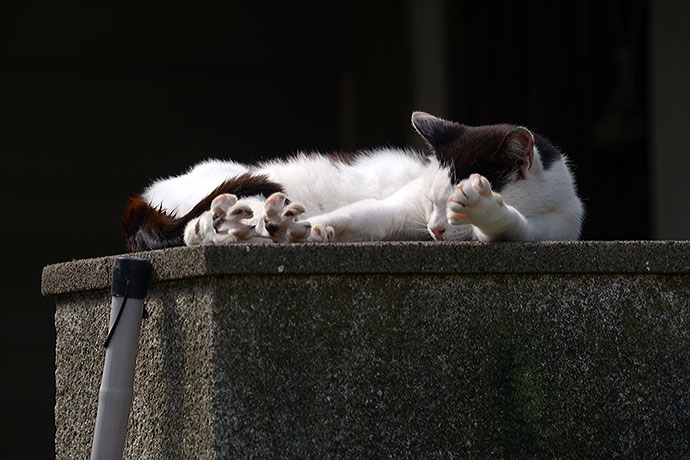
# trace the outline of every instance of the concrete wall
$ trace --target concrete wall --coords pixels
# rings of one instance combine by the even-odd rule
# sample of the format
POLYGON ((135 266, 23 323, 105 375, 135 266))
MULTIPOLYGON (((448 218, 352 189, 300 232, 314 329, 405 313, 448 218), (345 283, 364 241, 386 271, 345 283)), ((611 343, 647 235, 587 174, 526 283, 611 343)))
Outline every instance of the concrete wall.
MULTIPOLYGON (((602 458, 684 458, 690 448, 690 242, 579 242, 530 244, 422 243, 214 247, 199 249, 180 248, 143 254, 155 267, 145 306, 150 314, 143 324, 125 458, 602 458)), ((88 458, 91 446, 104 353, 101 344, 107 332, 111 257, 49 266, 43 272, 43 292, 56 301, 56 458, 88 458)))

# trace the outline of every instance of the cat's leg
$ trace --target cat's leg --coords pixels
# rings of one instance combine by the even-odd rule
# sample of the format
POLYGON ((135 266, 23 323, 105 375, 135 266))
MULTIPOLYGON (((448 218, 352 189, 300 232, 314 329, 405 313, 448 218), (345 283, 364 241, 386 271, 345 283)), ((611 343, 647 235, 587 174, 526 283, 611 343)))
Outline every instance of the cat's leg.
POLYGON ((223 194, 218 196, 213 200, 210 210, 205 212, 200 216, 190 221, 185 228, 184 235, 184 241, 187 246, 213 245, 228 244, 251 239, 255 236, 255 225, 248 222, 253 216, 253 212, 250 206, 242 201, 238 201, 236 196, 231 194, 223 194))
POLYGON ((531 239, 529 235, 529 226, 527 220, 518 210, 504 203, 502 196, 492 190, 490 182, 484 177, 478 174, 474 174, 456 185, 448 200, 448 207, 447 218, 449 223, 453 225, 473 225, 475 229, 475 237, 480 240, 524 240, 531 239))
POLYGON ((328 213, 308 218, 312 225, 312 230, 309 240, 314 242, 349 241, 369 241, 423 239, 426 235, 424 217, 415 201, 407 197, 405 190, 385 199, 365 199, 340 208, 328 213))
POLYGON ((376 237, 371 229, 374 220, 380 221, 385 214, 374 210, 380 209, 379 200, 367 199, 347 205, 328 213, 308 218, 313 228, 307 241, 321 243, 340 241, 356 241, 382 239, 376 237))
POLYGON ((365 241, 402 240, 415 240, 428 239, 426 227, 425 206, 426 200, 421 199, 426 186, 421 178, 407 184, 388 196, 380 199, 369 198, 356 201, 323 214, 307 217, 311 226, 311 231, 307 237, 307 241, 314 242, 328 242, 335 241, 342 242, 365 241))
POLYGON ((276 242, 297 242, 304 241, 310 235, 311 225, 308 221, 299 221, 298 217, 305 212, 304 207, 298 203, 292 202, 287 198, 285 194, 279 192, 271 195, 264 203, 264 228, 272 240, 276 242))

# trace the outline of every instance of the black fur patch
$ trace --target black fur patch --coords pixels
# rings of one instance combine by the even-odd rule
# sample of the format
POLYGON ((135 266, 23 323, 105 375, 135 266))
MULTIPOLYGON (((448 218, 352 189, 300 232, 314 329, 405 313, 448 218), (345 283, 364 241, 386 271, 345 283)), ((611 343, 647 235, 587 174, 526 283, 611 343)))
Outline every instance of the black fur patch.
POLYGON ((492 189, 499 192, 515 177, 524 165, 523 158, 507 151, 506 141, 516 126, 503 124, 474 127, 467 126, 461 131, 461 135, 449 143, 435 147, 434 151, 442 163, 450 168, 452 182, 457 183, 467 178, 474 173, 479 173, 488 179, 492 185, 492 189))
MULTIPOLYGON (((522 172, 528 161, 523 153, 515 150, 514 135, 520 131, 516 125, 503 124, 472 127, 423 114, 412 118, 414 126, 430 145, 442 164, 450 169, 450 178, 454 185, 467 178, 474 173, 480 174, 488 179, 492 185, 492 189, 498 192, 502 191, 509 182, 522 178, 522 172)), ((562 154, 542 136, 534 134, 535 142, 540 152, 543 166, 547 170, 562 154)))
POLYGON ((268 222, 265 222, 265 227, 269 235, 273 236, 277 233, 280 228, 280 226, 276 224, 268 222))
POLYGON ((412 124, 421 136, 433 147, 449 144, 462 135, 465 127, 458 123, 446 120, 423 113, 414 113, 412 117, 412 124))
POLYGON ((552 164, 562 158, 562 154, 560 150, 552 144, 550 143, 548 139, 541 135, 533 132, 535 139, 535 143, 540 154, 542 164, 544 169, 546 170, 550 168, 552 164))

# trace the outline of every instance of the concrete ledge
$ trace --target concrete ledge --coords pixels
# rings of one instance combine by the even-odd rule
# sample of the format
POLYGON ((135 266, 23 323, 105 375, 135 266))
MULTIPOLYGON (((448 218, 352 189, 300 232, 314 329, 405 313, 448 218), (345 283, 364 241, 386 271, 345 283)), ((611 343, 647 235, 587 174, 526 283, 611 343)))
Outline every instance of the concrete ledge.
MULTIPOLYGON (((315 245, 311 244, 277 245, 252 244, 220 247, 188 248, 184 247, 158 251, 143 252, 136 255, 152 261, 154 268, 151 282, 176 280, 213 275, 246 274, 334 274, 397 273, 401 274, 484 273, 640 273, 687 274, 690 270, 690 241, 639 241, 605 242, 578 241, 574 242, 509 243, 451 242, 438 243, 426 242, 400 242, 315 245)), ((47 266, 43 272, 42 289, 43 295, 54 295, 98 289, 109 289, 114 256, 80 260, 47 266)))
MULTIPOLYGON (((575 242, 495 244, 463 243, 387 243, 335 245, 265 245, 174 249, 141 254, 153 262, 154 276, 146 303, 150 316, 143 324, 125 458, 601 458, 686 458, 690 452, 690 242, 575 242)), ((104 352, 100 345, 107 332, 112 256, 49 266, 44 269, 42 290, 56 300, 56 458, 89 458, 104 352)))

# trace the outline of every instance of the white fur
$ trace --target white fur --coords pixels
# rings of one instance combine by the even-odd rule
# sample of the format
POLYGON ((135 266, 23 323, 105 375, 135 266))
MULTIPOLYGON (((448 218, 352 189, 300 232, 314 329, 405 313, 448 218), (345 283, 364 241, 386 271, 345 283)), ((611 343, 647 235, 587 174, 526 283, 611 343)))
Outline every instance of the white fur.
POLYGON ((239 176, 249 171, 249 167, 231 161, 207 160, 192 167, 187 173, 177 176, 154 181, 145 191, 142 195, 147 202, 156 208, 160 206, 165 213, 175 216, 181 216, 187 213, 200 201, 207 196, 218 186, 228 179, 239 176))
POLYGON ((582 224, 583 206, 577 195, 572 175, 564 158, 553 163, 547 171, 543 169, 538 150, 535 146, 533 164, 524 180, 516 180, 508 184, 500 194, 492 193, 490 185, 486 179, 473 177, 458 184, 449 202, 448 218, 452 223, 451 215, 453 211, 462 212, 468 211, 453 207, 452 197, 462 197, 457 189, 462 188, 476 203, 469 210, 475 212, 467 222, 473 224, 473 239, 488 241, 493 240, 531 241, 538 240, 571 240, 579 238, 582 224), (481 189, 485 194, 479 193, 477 189, 481 189))
MULTIPOLYGON (((577 239, 580 234, 582 207, 565 159, 556 160, 547 171, 543 169, 535 147, 533 166, 527 171, 525 179, 511 181, 499 195, 491 191, 490 185, 485 178, 466 180, 456 185, 450 183, 448 170, 442 167, 434 156, 423 159, 418 153, 399 149, 380 149, 363 153, 350 165, 334 161, 329 157, 317 154, 299 154, 289 159, 266 162, 255 166, 248 166, 229 161, 210 160, 199 164, 183 175, 156 181, 142 194, 150 204, 176 216, 182 216, 223 182, 244 173, 265 174, 271 180, 281 185, 290 201, 301 204, 298 218, 274 217, 292 228, 299 224, 311 226, 311 234, 305 238, 293 238, 284 241, 328 241, 417 240, 434 238, 450 240, 538 240, 577 239), (460 188, 483 183, 485 195, 472 202, 473 214, 452 224, 446 218, 452 207, 464 206, 452 201, 460 192, 460 188)), ((259 239, 268 240, 269 236, 263 224, 269 206, 280 215, 284 203, 275 197, 266 204, 267 197, 256 196, 243 199, 237 204, 250 207, 254 215, 241 222, 256 232, 259 239)), ((222 239, 192 233, 194 226, 213 233, 213 226, 208 214, 189 222, 184 234, 188 245, 226 243, 238 240, 226 237, 222 239)))

